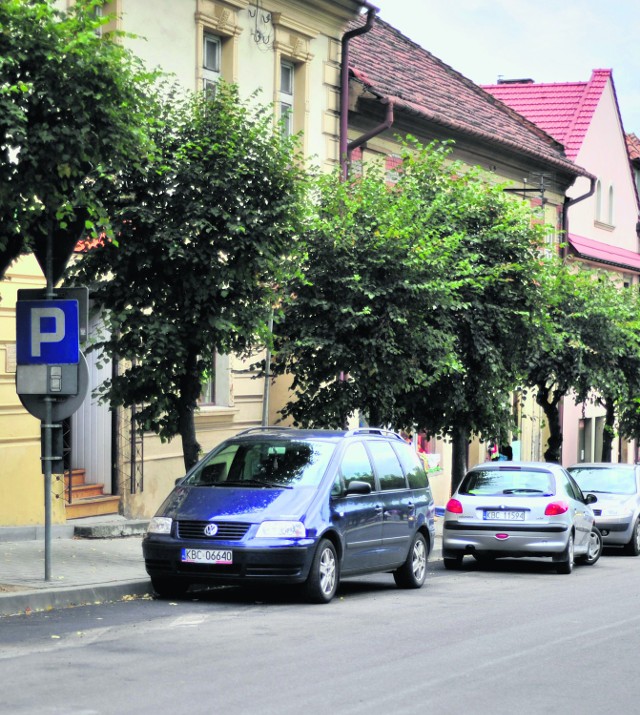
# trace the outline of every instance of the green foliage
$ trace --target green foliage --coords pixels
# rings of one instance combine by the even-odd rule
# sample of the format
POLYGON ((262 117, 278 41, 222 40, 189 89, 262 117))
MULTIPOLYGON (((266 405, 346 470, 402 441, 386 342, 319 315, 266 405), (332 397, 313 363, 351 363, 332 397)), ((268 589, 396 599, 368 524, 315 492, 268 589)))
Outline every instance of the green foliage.
POLYGON ((593 398, 604 403, 617 403, 628 399, 630 390, 637 395, 638 381, 634 374, 639 358, 637 332, 639 314, 637 294, 621 287, 610 273, 592 271, 574 264, 567 265, 560 260, 549 259, 541 280, 542 308, 536 314, 537 328, 531 341, 527 363, 527 384, 536 386, 536 396, 547 417, 551 436, 545 457, 548 461, 560 461, 562 439, 559 408, 560 399, 572 393, 577 403, 593 398))
POLYGON ((147 97, 151 79, 128 52, 112 38, 100 38, 97 31, 106 20, 95 18, 95 7, 103 3, 99 0, 79 0, 65 13, 56 10, 54 0, 3 0, 0 4, 0 278, 15 258, 29 250, 35 240, 51 229, 64 229, 79 207, 88 215, 99 213, 99 202, 95 194, 94 182, 107 171, 112 171, 144 154, 147 97))
POLYGON ((141 425, 167 439, 181 433, 187 468, 198 458, 193 419, 203 379, 217 353, 248 353, 268 341, 267 321, 271 308, 279 298, 279 289, 296 270, 297 235, 304 216, 304 176, 295 156, 295 142, 273 131, 273 108, 257 106, 255 99, 242 102, 235 87, 220 83, 213 101, 201 95, 168 101, 152 127, 158 153, 144 166, 131 166, 117 177, 108 205, 118 240, 91 249, 73 269, 73 281, 88 285, 98 306, 104 310, 110 335, 95 346, 108 354, 130 362, 130 366, 102 388, 112 406, 144 405, 137 415, 141 425))
POLYGON ((496 435, 508 421, 509 392, 521 378, 523 356, 537 294, 540 247, 544 228, 533 224, 530 208, 502 192, 504 187, 489 184, 478 172, 449 161, 450 148, 435 143, 425 148, 413 140, 404 150, 396 182, 389 186, 380 167, 367 165, 362 175, 341 184, 337 176, 322 179, 319 189, 319 215, 306 239, 308 257, 304 266, 305 280, 296 280, 277 332, 276 370, 293 374, 295 397, 283 411, 301 424, 340 426, 355 408, 365 412, 371 423, 423 428, 432 433, 450 433, 456 425, 468 431, 496 435))

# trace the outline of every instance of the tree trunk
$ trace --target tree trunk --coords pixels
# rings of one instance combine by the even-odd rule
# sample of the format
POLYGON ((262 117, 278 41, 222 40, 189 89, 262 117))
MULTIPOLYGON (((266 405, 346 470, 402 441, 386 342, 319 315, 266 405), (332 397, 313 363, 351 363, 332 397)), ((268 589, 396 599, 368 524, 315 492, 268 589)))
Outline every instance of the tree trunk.
POLYGON ((454 493, 462 480, 467 470, 469 435, 466 427, 459 426, 455 426, 451 432, 452 446, 451 494, 454 493))
POLYGON ((612 447, 614 436, 615 410, 614 405, 612 400, 605 399, 604 404, 606 412, 604 429, 603 434, 602 452, 601 459, 602 462, 611 462, 612 454, 612 447))
POLYGON ((198 399, 201 389, 199 377, 196 368, 197 358, 195 354, 189 354, 186 361, 185 372, 181 381, 180 397, 178 405, 178 419, 179 431, 182 442, 184 464, 186 472, 198 462, 201 448, 196 437, 195 421, 194 417, 198 399))
POLYGON ((560 418, 559 404, 562 394, 543 386, 537 385, 536 400, 543 410, 547 419, 550 433, 546 449, 544 453, 544 457, 547 462, 561 463, 561 449, 563 440, 562 429, 560 418))

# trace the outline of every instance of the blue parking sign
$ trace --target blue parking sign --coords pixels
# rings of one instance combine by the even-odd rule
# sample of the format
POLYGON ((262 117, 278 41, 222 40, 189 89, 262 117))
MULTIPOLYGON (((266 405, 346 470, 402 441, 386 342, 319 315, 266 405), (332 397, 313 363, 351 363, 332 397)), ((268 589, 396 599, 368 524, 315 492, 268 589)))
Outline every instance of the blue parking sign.
POLYGON ((17 365, 46 364, 79 364, 79 323, 78 300, 35 300, 33 301, 17 301, 16 308, 17 365))

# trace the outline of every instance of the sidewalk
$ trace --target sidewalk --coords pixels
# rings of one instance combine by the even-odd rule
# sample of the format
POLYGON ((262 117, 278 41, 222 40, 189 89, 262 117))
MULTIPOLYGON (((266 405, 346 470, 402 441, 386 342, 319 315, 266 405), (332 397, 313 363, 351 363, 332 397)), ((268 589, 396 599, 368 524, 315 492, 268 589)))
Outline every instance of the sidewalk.
MULTIPOLYGON (((24 538, 20 540, 0 540, 0 617, 92 603, 119 600, 127 596, 143 596, 151 593, 151 584, 144 565, 141 543, 147 521, 130 521, 114 516, 74 520, 72 529, 62 532, 63 538, 52 538, 50 563, 51 579, 45 582, 44 538, 24 538)), ((441 559, 442 518, 436 518, 436 542, 429 561, 441 559)))
POLYGON ((73 520, 74 529, 61 532, 63 538, 52 538, 50 560, 50 580, 45 581, 44 537, 38 529, 37 538, 23 538, 19 540, 0 540, 0 616, 10 615, 97 602, 118 600, 126 596, 139 596, 151 593, 151 585, 143 562, 141 541, 147 522, 141 521, 129 521, 116 515, 109 517, 73 520))

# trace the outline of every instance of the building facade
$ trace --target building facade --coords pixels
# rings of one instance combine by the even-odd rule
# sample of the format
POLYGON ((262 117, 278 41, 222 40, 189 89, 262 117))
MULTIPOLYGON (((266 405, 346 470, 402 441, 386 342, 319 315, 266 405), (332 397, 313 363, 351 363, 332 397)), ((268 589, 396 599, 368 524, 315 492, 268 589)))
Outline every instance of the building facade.
MULTIPOLYGON (((338 164, 340 96, 340 47, 345 26, 369 4, 355 0, 183 0, 159 0, 151 5, 144 0, 111 0, 100 11, 109 18, 102 31, 123 30, 120 40, 151 69, 159 68, 188 91, 213 91, 219 78, 237 84, 244 98, 258 91, 257 102, 274 104, 274 120, 286 117, 291 132, 302 132, 305 154, 327 171, 338 164)), ((62 476, 54 476, 52 520, 55 524, 104 509, 140 518, 151 516, 184 468, 179 439, 163 445, 153 434, 142 434, 133 427, 132 411, 112 412, 89 396, 79 411, 68 421, 69 463, 98 494, 91 505, 70 495, 62 476)), ((44 498, 40 459, 40 422, 22 407, 15 390, 15 306, 18 288, 43 287, 45 278, 31 255, 15 262, 0 285, 0 447, 5 464, 0 480, 0 527, 36 525, 44 522, 44 498)), ((205 450, 241 429, 262 423, 265 383, 256 379, 236 357, 220 357, 216 362, 213 378, 205 390, 196 423, 199 442, 205 450)), ((118 366, 101 364, 89 355, 90 389, 95 387, 118 366)), ((61 11, 72 4, 71 0, 57 0, 61 11)), ((272 400, 270 422, 275 418, 277 404, 272 400)))
MULTIPOLYGON (((634 145, 625 135, 616 95, 612 71, 608 69, 595 69, 588 81, 557 83, 536 83, 531 80, 502 81, 498 84, 484 87, 491 94, 529 119, 563 144, 568 157, 587 169, 593 176, 592 181, 582 177, 566 192, 570 203, 565 215, 563 240, 567 245, 568 259, 588 266, 613 272, 622 285, 637 285, 640 280, 640 256, 637 189, 629 159, 634 145)), ((605 409, 597 403, 577 403, 570 396, 563 399, 562 410, 562 463, 568 465, 578 462, 601 460, 605 409)), ((637 458, 636 445, 618 437, 613 446, 613 461, 634 462, 637 458)))

